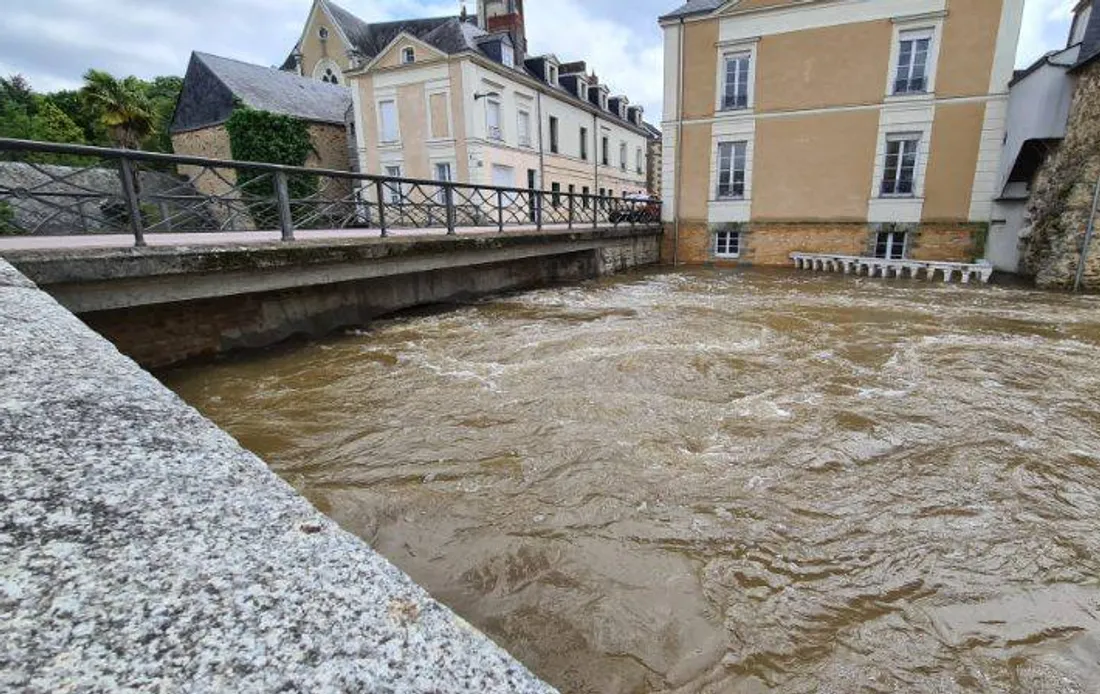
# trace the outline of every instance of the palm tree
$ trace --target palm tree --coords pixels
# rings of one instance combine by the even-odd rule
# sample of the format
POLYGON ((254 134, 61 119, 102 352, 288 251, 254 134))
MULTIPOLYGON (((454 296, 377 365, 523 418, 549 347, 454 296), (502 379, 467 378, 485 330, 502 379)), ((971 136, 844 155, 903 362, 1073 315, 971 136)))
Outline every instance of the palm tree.
POLYGON ((119 80, 106 72, 92 69, 85 74, 84 98, 101 113, 101 120, 112 138, 118 146, 128 149, 139 149, 142 143, 153 131, 154 115, 143 85, 136 77, 129 77, 119 80))

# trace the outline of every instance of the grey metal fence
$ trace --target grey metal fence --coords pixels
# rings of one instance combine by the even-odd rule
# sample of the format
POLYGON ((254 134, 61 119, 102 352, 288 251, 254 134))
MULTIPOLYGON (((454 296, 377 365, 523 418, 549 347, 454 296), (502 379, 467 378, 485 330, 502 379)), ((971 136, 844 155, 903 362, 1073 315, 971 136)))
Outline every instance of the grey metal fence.
POLYGON ((297 231, 357 229, 386 236, 398 230, 431 232, 436 229, 450 234, 653 225, 660 222, 660 201, 652 200, 369 175, 351 172, 6 139, 0 138, 0 235, 132 234, 136 246, 146 245, 146 236, 161 233, 208 233, 232 231, 276 231, 284 241, 293 241, 297 231))

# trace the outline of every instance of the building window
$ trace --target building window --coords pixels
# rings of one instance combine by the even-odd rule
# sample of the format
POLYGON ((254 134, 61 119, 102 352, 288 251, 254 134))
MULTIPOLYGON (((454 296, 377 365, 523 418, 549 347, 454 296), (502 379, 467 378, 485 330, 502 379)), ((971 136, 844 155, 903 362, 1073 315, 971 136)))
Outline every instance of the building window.
MULTIPOLYGON (((451 167, 450 163, 435 163, 435 180, 442 183, 451 181, 451 167)), ((437 193, 436 200, 439 204, 446 204, 446 195, 444 186, 440 186, 437 193)))
POLYGON ((582 206, 584 209, 588 209, 590 205, 589 201, 590 195, 590 188, 587 186, 582 186, 582 206))
POLYGON ((402 51, 402 64, 410 64, 415 62, 415 51, 414 47, 405 47, 402 51))
POLYGON ((884 231, 878 233, 876 240, 875 257, 880 259, 897 260, 904 258, 907 245, 907 233, 903 231, 884 231))
POLYGON ((332 60, 326 59, 319 62, 315 67, 313 77, 327 83, 337 85, 341 84, 341 72, 339 66, 332 60))
POLYGON ((743 198, 745 193, 747 141, 719 143, 718 152, 718 184, 717 197, 721 199, 738 198, 743 198))
POLYGON ((586 127, 580 127, 579 132, 579 148, 580 158, 586 162, 588 159, 588 132, 586 127))
POLYGON ((503 135, 501 125, 501 102, 489 98, 486 102, 486 117, 488 138, 499 141, 503 141, 503 135))
POLYGON ((739 258, 740 254, 740 232, 736 231, 720 231, 715 233, 715 242, 714 253, 716 257, 723 258, 739 258))
POLYGON ((327 41, 329 37, 329 30, 325 27, 320 27, 318 31, 318 36, 322 42, 327 41))
POLYGON ((638 147, 636 150, 636 173, 639 174, 643 173, 644 165, 644 156, 642 148, 638 147))
POLYGON ((524 110, 518 110, 518 142, 521 147, 531 147, 530 120, 530 114, 524 110))
POLYGON ((391 100, 379 102, 380 132, 382 143, 393 143, 399 141, 398 116, 396 102, 391 100))
POLYGON ((627 146, 625 142, 621 142, 619 151, 620 159, 620 168, 622 171, 626 171, 628 162, 627 159, 627 146))
POLYGON ((921 93, 927 91, 927 75, 933 32, 929 29, 924 30, 904 32, 900 34, 898 53, 898 62, 894 85, 894 94, 900 94, 921 93))
POLYGON ((507 67, 512 68, 515 66, 515 58, 514 47, 505 43, 501 43, 502 64, 507 67))
POLYGON ((558 70, 556 66, 552 65, 548 65, 547 70, 547 82, 553 86, 558 86, 558 70))
POLYGON ((552 200, 552 206, 556 208, 560 207, 561 201, 561 184, 556 182, 551 184, 552 200))
POLYGON ((724 59, 724 81, 722 109, 745 109, 749 107, 751 52, 740 52, 726 55, 724 59))
POLYGON ((601 140, 601 161, 603 165, 608 166, 610 165, 610 160, 609 137, 603 136, 601 140))
MULTIPOLYGON (((402 200, 402 192, 400 183, 387 183, 386 188, 388 192, 389 204, 401 204, 402 200)), ((400 178, 402 174, 401 166, 385 166, 385 176, 392 178, 400 178)))
POLYGON ((915 193, 915 179, 920 136, 915 134, 887 135, 883 178, 881 188, 881 196, 892 197, 912 197, 915 193))
POLYGON ((550 153, 559 153, 559 123, 558 118, 551 116, 549 116, 549 123, 550 153))

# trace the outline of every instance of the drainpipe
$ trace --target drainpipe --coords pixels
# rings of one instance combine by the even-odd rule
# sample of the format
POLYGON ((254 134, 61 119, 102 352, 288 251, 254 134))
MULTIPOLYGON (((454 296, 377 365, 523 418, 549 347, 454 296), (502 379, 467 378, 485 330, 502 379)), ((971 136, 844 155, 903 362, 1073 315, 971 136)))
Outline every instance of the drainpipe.
POLYGON ((598 118, 595 112, 593 112, 593 126, 592 130, 593 136, 593 149, 592 147, 594 174, 594 184, 592 190, 593 195, 598 195, 599 169, 600 156, 602 158, 602 139, 599 132, 598 118))
POLYGON ((683 122, 684 74, 684 17, 680 17, 678 40, 678 84, 676 161, 674 167, 674 254, 673 263, 674 267, 678 265, 679 240, 681 211, 680 206, 682 179, 681 175, 683 144, 682 145, 683 122))
MULTIPOLYGON (((542 103, 542 90, 537 90, 537 105, 539 128, 539 174, 538 189, 541 190, 545 188, 545 175, 544 152, 543 130, 542 103)), ((541 215, 541 203, 538 211, 541 215)))
POLYGON ((1094 193, 1093 203, 1085 238, 1079 261, 1074 287, 1074 292, 1079 292, 1083 281, 1086 267, 1086 262, 1095 230, 1095 225, 1098 208, 1100 208, 1100 178, 1098 178, 1094 193))

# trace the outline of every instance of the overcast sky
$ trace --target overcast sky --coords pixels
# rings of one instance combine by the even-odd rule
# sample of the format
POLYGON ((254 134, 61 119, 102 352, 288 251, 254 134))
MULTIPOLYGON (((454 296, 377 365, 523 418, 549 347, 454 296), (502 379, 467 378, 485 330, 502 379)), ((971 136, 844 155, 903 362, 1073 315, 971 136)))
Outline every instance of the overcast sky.
MULTIPOLYGON (((265 65, 281 64, 299 37, 312 0, 3 0, 0 15, 0 74, 22 74, 40 91, 78 87, 84 70, 93 66, 120 75, 132 74, 146 78, 163 74, 183 75, 190 50, 200 50, 265 65)), ((591 69, 617 93, 626 93, 633 102, 644 104, 648 121, 660 122, 662 41, 655 17, 679 6, 677 0, 527 0, 527 24, 532 53, 554 52, 563 61, 586 59, 591 69)), ((1025 18, 1017 64, 1024 67, 1047 50, 1064 45, 1072 0, 1026 0, 1025 18)), ((457 14, 459 0, 336 0, 366 21, 457 14)), ((477 2, 467 0, 471 12, 477 2)))

